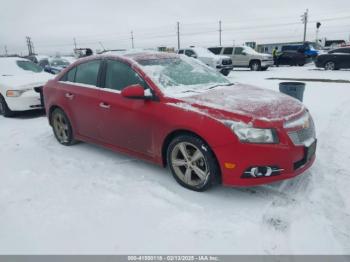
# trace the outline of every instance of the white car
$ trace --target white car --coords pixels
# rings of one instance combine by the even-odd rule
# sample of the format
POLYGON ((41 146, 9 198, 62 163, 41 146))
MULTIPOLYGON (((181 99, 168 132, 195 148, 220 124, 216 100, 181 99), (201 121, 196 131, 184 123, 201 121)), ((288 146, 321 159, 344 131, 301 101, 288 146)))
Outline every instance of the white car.
POLYGON ((7 117, 13 116, 16 111, 24 111, 43 108, 43 103, 41 94, 42 92, 42 88, 47 81, 53 78, 51 74, 44 72, 41 67, 26 59, 15 57, 6 57, 4 58, 0 58, 0 113, 7 117))
POLYGON ((179 54, 183 54, 187 56, 195 58, 201 61, 206 64, 206 65, 215 69, 222 73, 223 75, 227 76, 233 68, 233 63, 231 58, 230 57, 221 55, 217 56, 212 53, 208 49, 200 47, 192 47, 190 48, 180 49, 176 52, 179 54))

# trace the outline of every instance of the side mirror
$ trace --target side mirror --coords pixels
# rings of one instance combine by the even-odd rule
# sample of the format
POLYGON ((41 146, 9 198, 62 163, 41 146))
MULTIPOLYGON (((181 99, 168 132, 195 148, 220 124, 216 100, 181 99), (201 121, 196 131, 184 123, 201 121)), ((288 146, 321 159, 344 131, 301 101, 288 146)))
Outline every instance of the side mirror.
POLYGON ((126 87, 121 91, 121 95, 126 98, 135 99, 147 99, 151 98, 149 96, 145 96, 145 91, 143 87, 139 84, 134 84, 136 85, 131 85, 126 87))

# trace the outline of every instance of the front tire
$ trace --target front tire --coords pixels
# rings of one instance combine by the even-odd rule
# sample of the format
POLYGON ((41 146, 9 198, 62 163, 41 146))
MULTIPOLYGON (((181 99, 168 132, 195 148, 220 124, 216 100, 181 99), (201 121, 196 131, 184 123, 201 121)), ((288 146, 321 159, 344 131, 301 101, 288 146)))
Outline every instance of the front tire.
POLYGON ((0 115, 3 115, 5 117, 11 117, 15 115, 15 112, 10 110, 3 96, 1 94, 0 96, 0 115))
POLYGON ((73 134, 73 130, 70 122, 67 116, 64 112, 64 111, 58 108, 57 108, 52 112, 51 117, 51 123, 53 130, 55 136, 58 142, 63 145, 68 146, 75 144, 77 141, 74 139, 73 134))
POLYGON ((253 71, 261 71, 261 65, 260 61, 252 61, 250 64, 250 69, 253 71))
POLYGON ((171 143, 169 144, 167 152, 167 162, 176 181, 182 186, 193 191, 201 192, 210 188, 214 183, 219 181, 220 174, 220 170, 213 152, 207 144, 201 139, 195 136, 185 134, 187 135, 181 135, 173 139, 171 143))

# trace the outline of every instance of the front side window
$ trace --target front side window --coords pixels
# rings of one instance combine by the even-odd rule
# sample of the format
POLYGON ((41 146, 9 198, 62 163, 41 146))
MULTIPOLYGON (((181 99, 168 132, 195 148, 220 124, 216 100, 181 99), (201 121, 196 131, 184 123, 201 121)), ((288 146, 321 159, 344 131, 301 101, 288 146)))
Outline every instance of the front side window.
POLYGON ((232 55, 233 51, 233 50, 232 46, 231 48, 225 48, 223 54, 226 55, 232 55))
POLYGON ((107 66, 105 84, 105 88, 122 91, 121 90, 128 86, 136 84, 139 84, 145 88, 146 88, 146 85, 142 78, 128 65, 118 61, 112 60, 107 60, 107 66))
POLYGON ((97 84, 97 80, 101 61, 99 60, 96 60, 88 62, 79 65, 76 67, 75 80, 74 82, 84 84, 96 86, 97 84))
POLYGON ((39 66, 30 61, 22 60, 20 61, 16 61, 17 66, 24 70, 29 71, 31 71, 37 73, 42 72, 42 68, 39 66))

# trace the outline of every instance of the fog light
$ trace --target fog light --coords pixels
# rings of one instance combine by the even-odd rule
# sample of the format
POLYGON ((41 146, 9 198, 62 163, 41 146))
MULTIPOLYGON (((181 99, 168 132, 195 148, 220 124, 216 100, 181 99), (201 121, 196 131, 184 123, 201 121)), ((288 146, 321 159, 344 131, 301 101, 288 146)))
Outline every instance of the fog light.
POLYGON ((257 178, 275 176, 280 175, 282 170, 284 169, 281 169, 277 166, 254 166, 249 168, 243 173, 242 178, 257 178))

